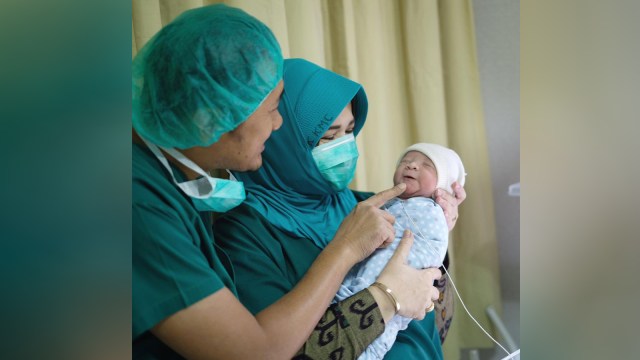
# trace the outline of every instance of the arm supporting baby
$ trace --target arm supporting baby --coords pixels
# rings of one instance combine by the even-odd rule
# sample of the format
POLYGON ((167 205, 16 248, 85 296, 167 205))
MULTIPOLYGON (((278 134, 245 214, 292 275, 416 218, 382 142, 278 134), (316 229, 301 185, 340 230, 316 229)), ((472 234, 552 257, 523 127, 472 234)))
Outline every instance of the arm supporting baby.
MULTIPOLYGON (((249 358, 258 353, 268 354, 274 358, 289 358, 301 348, 328 308, 347 272, 356 264, 368 256, 377 248, 394 240, 393 219, 379 208, 383 203, 405 191, 404 184, 382 192, 359 204, 342 223, 335 237, 316 259, 303 277, 291 291, 253 317, 240 303, 228 289, 222 289, 187 308, 168 317, 153 328, 152 332, 162 341, 187 358, 201 359, 214 358, 249 358), (209 329, 225 329, 222 331, 213 331, 209 329)), ((408 316, 420 313, 419 309, 425 307, 426 301, 421 304, 409 300, 413 292, 403 288, 408 269, 402 263, 387 270, 386 285, 395 290, 400 303, 404 302, 402 311, 408 316)), ((431 281, 424 281, 421 287, 424 293, 429 293, 431 281)), ((379 298, 380 304, 392 305, 387 298, 379 298)), ((409 283, 417 281, 415 276, 409 283)))

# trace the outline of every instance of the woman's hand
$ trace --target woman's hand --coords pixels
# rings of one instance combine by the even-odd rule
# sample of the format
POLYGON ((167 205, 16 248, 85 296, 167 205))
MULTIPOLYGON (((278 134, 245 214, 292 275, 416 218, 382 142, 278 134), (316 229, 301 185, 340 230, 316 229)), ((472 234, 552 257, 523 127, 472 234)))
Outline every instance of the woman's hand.
POLYGON ((448 192, 441 189, 436 189, 435 194, 435 200, 437 204, 441 206, 444 212, 448 227, 450 232, 453 229, 457 221, 459 215, 458 210, 458 206, 464 201, 466 197, 466 193, 463 187, 456 182, 452 184, 453 191, 454 189, 454 194, 449 194, 448 192))
POLYGON ((353 265, 369 256, 373 251, 379 247, 388 245, 394 241, 395 233, 393 226, 395 221, 395 217, 379 208, 387 201, 403 193, 407 186, 403 183, 383 191, 358 204, 344 220, 337 231, 336 235, 329 245, 333 247, 337 246, 342 247, 342 251, 348 252, 353 261, 353 265))
MULTIPOLYGON (((431 268, 418 270, 405 263, 413 242, 413 235, 409 230, 405 230, 403 237, 391 259, 376 280, 387 286, 393 293, 400 306, 399 315, 420 320, 426 316, 426 310, 432 307, 434 301, 439 298, 439 291, 433 286, 433 282, 441 277, 441 271, 437 268, 431 268)), ((369 287, 379 306, 386 323, 394 315, 395 311, 392 301, 377 287, 369 287)))

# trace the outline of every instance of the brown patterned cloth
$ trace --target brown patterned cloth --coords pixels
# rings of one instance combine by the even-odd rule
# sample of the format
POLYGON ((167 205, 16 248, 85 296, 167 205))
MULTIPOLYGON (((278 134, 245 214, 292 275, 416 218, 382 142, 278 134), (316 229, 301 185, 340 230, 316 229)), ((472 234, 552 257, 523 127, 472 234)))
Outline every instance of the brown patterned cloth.
POLYGON ((447 274, 443 274, 441 278, 435 282, 434 286, 440 291, 440 298, 434 302, 435 310, 436 324, 440 338, 441 343, 444 343, 447 334, 450 327, 454 311, 454 291, 452 287, 447 274))
POLYGON ((374 340, 384 331, 384 320, 376 302, 368 289, 366 289, 336 304, 332 304, 315 328, 309 338, 293 359, 298 360, 325 360, 356 359, 366 348, 374 340))

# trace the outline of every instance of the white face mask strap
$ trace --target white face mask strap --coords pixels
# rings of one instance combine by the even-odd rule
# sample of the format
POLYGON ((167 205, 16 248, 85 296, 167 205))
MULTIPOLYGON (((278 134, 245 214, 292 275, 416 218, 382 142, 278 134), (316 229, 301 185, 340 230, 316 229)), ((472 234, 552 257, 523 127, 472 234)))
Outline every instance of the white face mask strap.
POLYGON ((180 152, 173 148, 169 148, 159 147, 164 151, 169 154, 184 165, 197 173, 202 176, 208 177, 209 175, 199 166, 180 152))
POLYGON ((234 181, 238 181, 237 179, 232 173, 229 169, 225 169, 226 173, 227 172, 229 176, 229 180, 234 181))
POLYGON ((182 191, 191 197, 196 198, 204 198, 208 196, 210 192, 214 190, 215 186, 211 182, 212 178, 207 174, 198 166, 179 152, 172 149, 163 148, 149 142, 142 138, 142 139, 151 151, 165 167, 170 174, 175 184, 182 189, 182 191), (194 180, 192 181, 178 182, 166 158, 159 149, 161 149, 173 156, 184 165, 195 171, 209 180, 209 181, 205 183, 194 180))
POLYGON ((348 142, 355 141, 355 137, 354 137, 353 133, 351 133, 329 142, 321 145, 317 147, 317 151, 325 151, 348 142))
POLYGON ((179 183, 175 177, 168 161, 164 155, 155 144, 153 144, 144 139, 145 138, 140 137, 147 146, 149 149, 158 159, 164 166, 167 169, 175 183, 179 183))

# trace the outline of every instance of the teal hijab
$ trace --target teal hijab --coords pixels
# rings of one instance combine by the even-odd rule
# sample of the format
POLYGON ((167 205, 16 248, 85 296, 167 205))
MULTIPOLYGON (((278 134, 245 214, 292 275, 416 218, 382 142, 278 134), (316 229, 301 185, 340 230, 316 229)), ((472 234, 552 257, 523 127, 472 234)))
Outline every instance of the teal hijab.
POLYGON ((254 208, 278 228, 293 236, 312 239, 319 248, 324 248, 334 236, 340 224, 357 203, 353 194, 348 188, 338 191, 332 190, 331 185, 323 178, 312 157, 312 150, 343 109, 351 102, 355 120, 354 135, 358 134, 365 122, 368 106, 366 95, 361 85, 303 59, 286 59, 284 63, 284 91, 278 108, 284 120, 282 127, 271 136, 265 145, 265 150, 262 154, 263 164, 259 170, 251 172, 233 172, 233 176, 244 183, 247 194, 245 203, 254 208))

